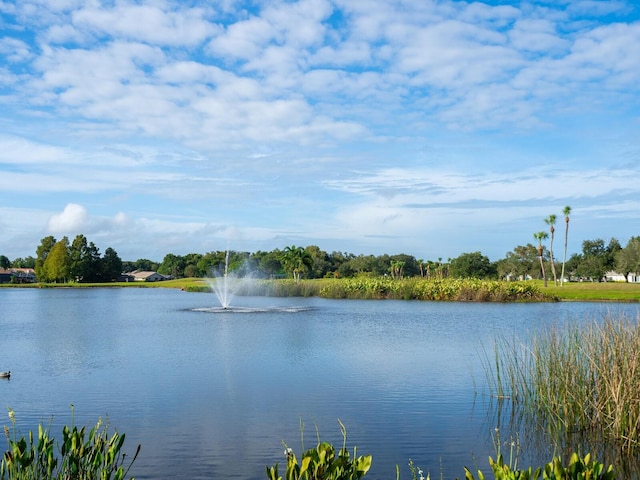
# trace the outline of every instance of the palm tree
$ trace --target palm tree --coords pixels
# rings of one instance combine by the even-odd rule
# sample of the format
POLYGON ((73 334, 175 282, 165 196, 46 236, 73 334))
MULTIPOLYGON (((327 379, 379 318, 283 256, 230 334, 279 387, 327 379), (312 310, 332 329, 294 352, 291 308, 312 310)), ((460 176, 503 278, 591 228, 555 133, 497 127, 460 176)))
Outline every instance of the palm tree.
POLYGON ((284 248, 284 262, 287 267, 292 273, 293 277, 296 282, 300 282, 301 275, 304 271, 308 271, 313 265, 313 259, 309 253, 307 252, 305 248, 293 245, 284 248))
POLYGON ((557 287, 557 278, 554 259, 553 252, 553 246, 555 227, 554 227, 556 220, 556 215, 552 213, 549 217, 544 219, 545 223, 550 226, 550 249, 549 247, 550 255, 550 259, 553 277, 554 279, 554 283, 557 287))
POLYGON ((544 286, 547 287, 547 280, 545 271, 544 267, 543 256, 543 248, 542 241, 548 238, 548 234, 544 231, 541 231, 533 234, 534 238, 538 241, 538 254, 541 267, 542 274, 544 282, 544 286))
POLYGON ((563 210, 563 214, 565 215, 565 221, 566 225, 564 245, 564 252, 562 265, 561 276, 561 285, 562 287, 564 282, 565 264, 566 260, 567 244, 569 224, 569 216, 571 212, 571 206, 565 206, 563 210))

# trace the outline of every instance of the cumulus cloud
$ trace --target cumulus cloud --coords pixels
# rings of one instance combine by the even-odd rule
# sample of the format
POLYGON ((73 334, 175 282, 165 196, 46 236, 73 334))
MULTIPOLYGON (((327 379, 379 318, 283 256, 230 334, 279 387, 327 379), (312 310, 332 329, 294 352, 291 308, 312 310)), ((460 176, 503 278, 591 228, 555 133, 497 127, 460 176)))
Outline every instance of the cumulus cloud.
MULTIPOLYGON (((619 205, 632 205, 637 190, 627 179, 638 177, 638 103, 640 99, 640 26, 629 1, 525 2, 511 5, 445 0, 308 0, 263 2, 95 1, 0 3, 3 31, 0 41, 0 169, 3 185, 0 202, 7 205, 26 188, 32 205, 59 205, 74 199, 62 212, 48 211, 34 229, 60 232, 77 227, 123 243, 133 234, 147 243, 202 238, 207 242, 231 225, 262 239, 337 238, 357 242, 359 228, 363 237, 382 239, 392 231, 418 236, 456 221, 465 226, 476 219, 471 203, 481 212, 504 211, 519 218, 535 215, 520 204, 592 201, 599 212, 610 211, 615 196, 619 205), (437 144, 437 153, 424 145, 437 144)), ((619 215, 631 215, 631 207, 619 211, 619 215)), ((19 223, 2 218, 3 226, 19 223)))
POLYGON ((74 232, 81 232, 86 225, 89 217, 87 210, 84 206, 72 203, 67 204, 62 212, 52 215, 48 223, 48 230, 54 234, 68 234, 74 232))

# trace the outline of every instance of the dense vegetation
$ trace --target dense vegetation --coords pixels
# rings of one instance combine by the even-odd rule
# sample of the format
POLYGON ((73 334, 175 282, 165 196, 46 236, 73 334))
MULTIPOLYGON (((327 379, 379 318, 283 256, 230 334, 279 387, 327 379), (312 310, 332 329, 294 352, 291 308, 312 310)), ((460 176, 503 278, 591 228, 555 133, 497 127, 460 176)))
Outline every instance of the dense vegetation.
MULTIPOLYGON (((388 255, 357 255, 341 252, 326 252, 314 245, 303 247, 290 246, 268 252, 260 251, 254 253, 231 251, 229 257, 229 271, 239 276, 251 274, 254 278, 291 278, 296 280, 326 278, 385 277, 395 279, 417 277, 429 279, 457 278, 504 279, 546 279, 546 271, 559 271, 566 268, 565 279, 601 281, 609 270, 625 275, 640 272, 640 236, 631 238, 624 248, 614 237, 607 243, 601 239, 583 241, 582 253, 571 255, 564 265, 557 262, 550 263, 551 253, 544 246, 528 244, 516 247, 502 259, 492 262, 479 251, 464 253, 454 259, 422 260, 406 254, 388 255), (542 269, 546 264, 545 275, 542 269)), ((96 246, 82 235, 77 235, 71 244, 65 236, 60 241, 51 236, 43 238, 36 251, 36 257, 20 258, 11 261, 0 254, 0 268, 34 267, 38 281, 46 283, 75 281, 80 283, 117 281, 123 272, 138 271, 156 271, 171 278, 200 278, 209 276, 223 268, 226 252, 218 251, 203 254, 193 253, 182 256, 168 253, 160 263, 145 259, 122 261, 114 249, 108 247, 102 256, 96 246)))
MULTIPOLYGON (((250 295, 284 297, 300 296, 305 297, 315 296, 327 298, 350 299, 387 299, 448 301, 483 301, 504 302, 549 301, 557 300, 556 296, 543 292, 534 282, 504 282, 493 280, 442 278, 444 279, 428 279, 416 277, 395 280, 389 277, 378 277, 372 278, 359 277, 338 280, 333 279, 295 281, 291 280, 258 280, 250 282, 240 282, 234 286, 234 291, 240 295, 250 295)), ((198 283, 182 287, 187 291, 208 291, 210 287, 206 284, 198 283)))

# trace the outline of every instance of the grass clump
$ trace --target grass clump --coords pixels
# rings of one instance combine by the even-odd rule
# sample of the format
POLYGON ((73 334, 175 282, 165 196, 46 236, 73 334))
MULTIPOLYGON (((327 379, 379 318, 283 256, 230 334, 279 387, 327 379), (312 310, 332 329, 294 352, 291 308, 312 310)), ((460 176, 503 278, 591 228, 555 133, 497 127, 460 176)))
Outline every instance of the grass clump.
POLYGON ((608 315, 602 321, 583 326, 572 324, 562 327, 554 327, 541 332, 527 345, 518 340, 499 339, 496 343, 495 365, 487 371, 495 396, 511 400, 513 407, 531 421, 548 428, 551 432, 569 434, 579 433, 606 442, 612 442, 627 452, 636 451, 640 444, 640 325, 624 316, 615 317, 608 315))

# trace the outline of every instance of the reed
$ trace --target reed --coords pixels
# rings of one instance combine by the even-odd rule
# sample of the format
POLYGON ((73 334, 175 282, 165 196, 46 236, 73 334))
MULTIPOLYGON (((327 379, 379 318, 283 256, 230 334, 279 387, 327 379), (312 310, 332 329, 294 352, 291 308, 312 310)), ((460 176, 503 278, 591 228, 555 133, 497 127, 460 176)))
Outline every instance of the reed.
POLYGON ((492 361, 484 360, 490 387, 496 397, 509 399, 514 407, 530 421, 547 428, 552 432, 564 434, 578 433, 613 443, 628 452, 636 451, 640 444, 640 324, 624 316, 607 315, 604 319, 585 325, 570 324, 564 327, 550 328, 536 335, 528 344, 517 338, 508 339, 503 337, 496 340, 495 357, 492 361))

